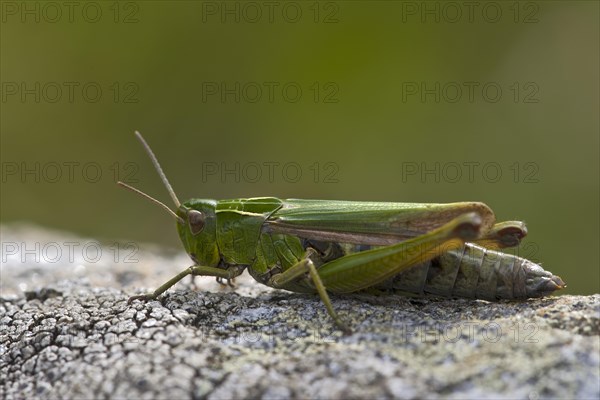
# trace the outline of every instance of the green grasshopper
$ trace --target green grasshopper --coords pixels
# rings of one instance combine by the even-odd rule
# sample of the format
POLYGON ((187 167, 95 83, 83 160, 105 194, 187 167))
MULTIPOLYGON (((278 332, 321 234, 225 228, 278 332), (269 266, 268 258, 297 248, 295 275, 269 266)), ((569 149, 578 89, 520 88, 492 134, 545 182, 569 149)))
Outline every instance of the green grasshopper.
POLYGON ((194 264, 185 269, 151 293, 131 297, 129 301, 155 299, 187 275, 215 277, 221 283, 225 280, 229 284, 246 269, 256 281, 269 287, 303 293, 317 293, 337 326, 347 332, 348 328, 334 310, 328 293, 341 294, 363 291, 392 291, 491 300, 542 297, 566 286, 561 279, 529 260, 495 250, 518 245, 527 232, 524 223, 517 221, 495 223, 495 216, 488 206, 479 202, 464 202, 441 204, 372 202, 285 199, 270 197, 226 200, 191 199, 181 204, 151 149, 139 132, 134 132, 144 147, 177 208, 175 212, 165 204, 122 182, 118 184, 141 195, 159 205, 174 217, 181 242, 194 264))

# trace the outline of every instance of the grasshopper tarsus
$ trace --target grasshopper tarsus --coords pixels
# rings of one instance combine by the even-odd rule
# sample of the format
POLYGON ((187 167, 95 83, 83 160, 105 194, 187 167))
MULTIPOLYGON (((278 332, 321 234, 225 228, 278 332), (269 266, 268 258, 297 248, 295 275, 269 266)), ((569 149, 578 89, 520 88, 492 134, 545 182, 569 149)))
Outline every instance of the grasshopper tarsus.
POLYGON ((141 302, 146 302, 150 300, 153 300, 157 297, 152 294, 143 294, 141 295, 135 295, 130 297, 127 302, 128 305, 131 305, 133 301, 138 300, 143 301, 141 302))
POLYGON ((340 329, 344 336, 349 336, 353 334, 353 332, 351 328, 340 320, 336 321, 337 328, 340 329))
POLYGON ((220 284, 222 286, 227 286, 232 288, 236 288, 234 278, 230 278, 216 277, 216 282, 220 284), (224 281, 225 279, 225 283, 224 281))
POLYGON ((198 286, 196 282, 195 277, 194 275, 190 275, 190 284, 193 290, 194 288, 194 290, 198 289, 198 286))

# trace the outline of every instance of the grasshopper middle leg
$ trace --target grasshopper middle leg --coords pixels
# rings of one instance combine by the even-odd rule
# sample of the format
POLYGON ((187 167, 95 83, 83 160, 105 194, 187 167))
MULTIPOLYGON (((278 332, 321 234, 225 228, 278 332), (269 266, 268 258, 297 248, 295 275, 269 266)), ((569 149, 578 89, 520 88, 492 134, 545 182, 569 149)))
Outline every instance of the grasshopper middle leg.
POLYGON ((339 317, 333 308, 331 301, 324 285, 323 284, 315 266, 310 257, 312 251, 309 249, 306 256, 297 263, 285 271, 281 273, 273 275, 270 279, 269 286, 277 288, 285 288, 286 285, 298 279, 307 273, 310 275, 310 278, 316 289, 329 314, 339 328, 346 333, 350 333, 351 331, 348 327, 339 317))

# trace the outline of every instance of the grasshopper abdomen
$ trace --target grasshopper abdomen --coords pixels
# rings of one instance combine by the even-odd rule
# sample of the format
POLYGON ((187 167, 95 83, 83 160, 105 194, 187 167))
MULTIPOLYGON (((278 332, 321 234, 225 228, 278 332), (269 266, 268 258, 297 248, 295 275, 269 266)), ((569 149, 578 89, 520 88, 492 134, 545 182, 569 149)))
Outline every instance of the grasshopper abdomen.
POLYGON ((481 299, 490 301, 532 298, 546 296, 565 286, 564 282, 557 276, 545 270, 540 266, 526 259, 510 254, 487 249, 471 243, 467 243, 460 249, 449 251, 425 263, 414 266, 398 274, 377 286, 378 289, 405 292, 416 294, 431 294, 446 297, 455 297, 481 299))

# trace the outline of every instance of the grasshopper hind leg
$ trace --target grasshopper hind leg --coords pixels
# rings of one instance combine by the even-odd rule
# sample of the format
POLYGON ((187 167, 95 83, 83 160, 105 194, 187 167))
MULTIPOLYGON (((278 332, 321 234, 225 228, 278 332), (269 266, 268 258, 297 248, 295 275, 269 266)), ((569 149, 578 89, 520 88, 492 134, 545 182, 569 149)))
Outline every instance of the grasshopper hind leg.
POLYGON ((472 242, 483 247, 494 250, 498 250, 504 248, 515 247, 519 245, 521 241, 528 233, 525 223, 520 221, 506 221, 497 223, 482 237, 472 242))
POLYGON ((417 237, 396 244, 355 253, 326 263, 319 268, 319 274, 325 286, 334 293, 350 293, 373 287, 406 270, 415 265, 427 262, 448 251, 459 248, 466 242, 477 238, 481 222, 480 217, 474 213, 469 213, 458 217, 439 228, 417 237))

